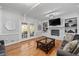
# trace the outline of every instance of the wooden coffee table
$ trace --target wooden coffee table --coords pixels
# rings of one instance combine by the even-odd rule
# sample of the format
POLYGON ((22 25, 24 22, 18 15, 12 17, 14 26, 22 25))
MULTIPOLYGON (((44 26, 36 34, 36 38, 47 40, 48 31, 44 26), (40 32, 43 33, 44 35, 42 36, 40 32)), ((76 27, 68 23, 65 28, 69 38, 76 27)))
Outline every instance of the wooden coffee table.
POLYGON ((55 48, 55 39, 46 37, 45 37, 41 38, 41 39, 37 41, 37 48, 39 48, 45 52, 47 54, 54 46, 55 48))

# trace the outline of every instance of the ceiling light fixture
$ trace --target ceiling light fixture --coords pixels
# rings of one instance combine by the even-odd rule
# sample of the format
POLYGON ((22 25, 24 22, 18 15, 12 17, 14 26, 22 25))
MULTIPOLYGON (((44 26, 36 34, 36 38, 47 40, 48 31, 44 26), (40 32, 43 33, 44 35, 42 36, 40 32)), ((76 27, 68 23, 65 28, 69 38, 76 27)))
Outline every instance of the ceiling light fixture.
POLYGON ((64 12, 53 12, 55 13, 51 13, 44 16, 47 18, 51 18, 50 19, 54 18, 54 17, 59 15, 63 13, 64 12))
POLYGON ((38 3, 34 4, 34 5, 30 10, 38 6, 40 3, 38 3))
MULTIPOLYGON (((35 3, 31 4, 31 5, 33 5, 30 9, 26 15, 32 10, 37 7, 40 3, 35 3)), ((29 6, 30 4, 31 3, 28 3, 29 6)))

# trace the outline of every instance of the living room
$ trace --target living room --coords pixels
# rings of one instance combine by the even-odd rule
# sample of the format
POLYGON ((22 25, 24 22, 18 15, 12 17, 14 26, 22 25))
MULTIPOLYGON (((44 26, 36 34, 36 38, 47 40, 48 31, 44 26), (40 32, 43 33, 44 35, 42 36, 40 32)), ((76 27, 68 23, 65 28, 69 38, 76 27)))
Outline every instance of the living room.
POLYGON ((0 55, 11 56, 60 56, 58 55, 63 56, 67 56, 71 55, 69 56, 75 55, 75 56, 79 55, 79 46, 78 48, 79 42, 78 44, 79 34, 78 36, 79 32, 79 4, 77 3, 0 3, 0 45, 3 47, 0 47, 1 51, 0 50, 0 55), (65 53, 64 51, 65 49, 65 53), (75 40, 76 39, 78 40, 75 40))

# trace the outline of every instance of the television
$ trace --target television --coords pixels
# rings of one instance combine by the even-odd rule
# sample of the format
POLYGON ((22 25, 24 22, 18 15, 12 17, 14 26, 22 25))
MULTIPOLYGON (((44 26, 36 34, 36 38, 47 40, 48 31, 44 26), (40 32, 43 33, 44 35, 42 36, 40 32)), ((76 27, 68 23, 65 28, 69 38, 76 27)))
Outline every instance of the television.
POLYGON ((49 22, 49 26, 54 26, 61 25, 61 19, 59 18, 55 18, 57 19, 50 19, 49 22))

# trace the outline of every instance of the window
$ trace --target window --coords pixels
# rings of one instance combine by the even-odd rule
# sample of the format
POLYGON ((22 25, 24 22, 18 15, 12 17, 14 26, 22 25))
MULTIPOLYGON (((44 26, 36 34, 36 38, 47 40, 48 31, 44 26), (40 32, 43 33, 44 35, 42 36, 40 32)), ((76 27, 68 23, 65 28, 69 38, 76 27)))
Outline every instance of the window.
POLYGON ((22 23, 22 38, 27 38, 28 34, 28 24, 26 23, 22 23))
POLYGON ((30 31, 30 36, 34 36, 35 28, 33 24, 30 24, 30 29, 29 33, 30 31))
POLYGON ((34 24, 32 24, 22 23, 22 38, 27 38, 29 35, 30 37, 34 36, 35 28, 34 24))

